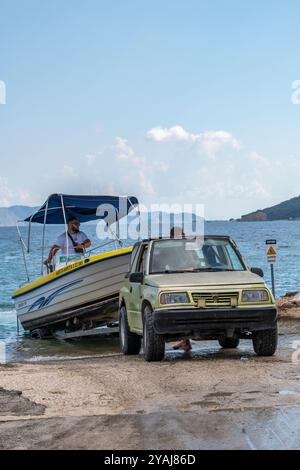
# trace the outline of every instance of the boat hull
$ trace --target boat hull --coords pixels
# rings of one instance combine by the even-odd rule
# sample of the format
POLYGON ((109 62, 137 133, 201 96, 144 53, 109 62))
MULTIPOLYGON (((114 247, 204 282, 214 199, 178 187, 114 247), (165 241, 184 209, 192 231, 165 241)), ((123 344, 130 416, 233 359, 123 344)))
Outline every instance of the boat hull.
POLYGON ((98 324, 111 322, 117 319, 118 301, 119 290, 124 280, 124 276, 128 271, 131 249, 123 249, 112 252, 100 257, 94 257, 64 268, 52 274, 50 278, 38 285, 28 285, 25 291, 14 295, 14 300, 18 318, 25 330, 30 330, 42 327, 49 327, 53 329, 59 329, 69 319, 75 318, 78 323, 90 321, 98 324))

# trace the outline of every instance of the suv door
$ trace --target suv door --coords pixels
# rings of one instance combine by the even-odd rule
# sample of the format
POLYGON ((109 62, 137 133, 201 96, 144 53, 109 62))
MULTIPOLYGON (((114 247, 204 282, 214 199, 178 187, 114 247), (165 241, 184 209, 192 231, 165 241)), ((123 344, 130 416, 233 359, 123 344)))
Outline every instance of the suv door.
MULTIPOLYGON (((139 329, 141 322, 140 322, 143 297, 143 285, 139 283, 129 282, 129 296, 130 300, 127 308, 130 310, 130 316, 132 320, 131 327, 139 329)), ((148 250, 148 245, 145 244, 141 246, 138 256, 137 263, 132 267, 136 268, 130 273, 136 272, 140 272, 145 274, 147 250, 148 250)))

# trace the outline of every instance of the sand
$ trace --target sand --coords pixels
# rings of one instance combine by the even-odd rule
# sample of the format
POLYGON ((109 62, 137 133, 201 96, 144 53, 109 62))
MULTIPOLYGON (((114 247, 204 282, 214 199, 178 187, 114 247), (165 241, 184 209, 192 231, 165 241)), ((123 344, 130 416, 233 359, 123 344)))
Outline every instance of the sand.
POLYGON ((300 357, 296 355, 295 342, 300 340, 299 306, 281 310, 279 346, 276 355, 270 358, 256 357, 253 351, 251 341, 242 341, 237 350, 221 350, 217 342, 192 342, 193 350, 189 353, 173 351, 169 345, 165 360, 160 363, 146 363, 141 355, 128 357, 118 354, 105 357, 32 363, 15 363, 0 366, 0 449, 225 449, 273 449, 300 448, 300 357), (294 309, 294 320, 289 316, 294 309))

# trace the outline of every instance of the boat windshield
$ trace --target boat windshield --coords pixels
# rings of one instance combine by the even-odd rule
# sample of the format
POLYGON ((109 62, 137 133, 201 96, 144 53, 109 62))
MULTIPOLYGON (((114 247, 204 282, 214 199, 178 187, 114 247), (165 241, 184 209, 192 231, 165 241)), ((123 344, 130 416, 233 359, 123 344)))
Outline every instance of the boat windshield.
POLYGON ((211 238, 205 238, 204 240, 192 239, 176 239, 158 240, 153 242, 149 270, 150 274, 175 273, 221 271, 244 271, 245 267, 239 255, 234 246, 229 239, 211 238))

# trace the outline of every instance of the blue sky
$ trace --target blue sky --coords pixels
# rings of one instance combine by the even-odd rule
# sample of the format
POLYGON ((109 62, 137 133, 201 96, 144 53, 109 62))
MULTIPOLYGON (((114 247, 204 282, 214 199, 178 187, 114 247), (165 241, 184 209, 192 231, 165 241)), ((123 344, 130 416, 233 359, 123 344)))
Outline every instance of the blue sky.
POLYGON ((40 1, 0 0, 0 79, 6 83, 6 105, 0 105, 0 205, 19 203, 38 204, 51 192, 136 194, 143 202, 155 202, 163 198, 169 201, 204 203, 207 218, 236 217, 246 212, 269 205, 299 194, 300 152, 299 130, 300 120, 300 107, 291 103, 292 83, 300 77, 299 45, 300 41, 300 4, 296 0, 283 2, 272 0, 246 2, 234 0, 196 1, 90 0, 40 1))

